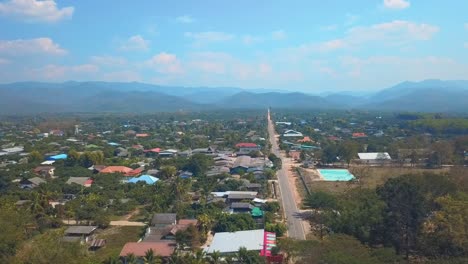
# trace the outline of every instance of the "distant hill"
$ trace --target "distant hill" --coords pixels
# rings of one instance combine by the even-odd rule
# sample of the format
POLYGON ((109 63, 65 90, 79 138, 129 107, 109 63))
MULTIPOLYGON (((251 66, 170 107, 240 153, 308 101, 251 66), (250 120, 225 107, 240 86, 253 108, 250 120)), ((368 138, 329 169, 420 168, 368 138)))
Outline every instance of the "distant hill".
POLYGON ((270 106, 278 108, 308 108, 315 109, 334 108, 335 106, 330 104, 326 99, 318 96, 307 95, 302 93, 281 93, 273 92, 256 94, 249 92, 241 92, 225 98, 216 104, 218 107, 231 108, 266 108, 270 106))
POLYGON ((427 80, 420 82, 404 82, 372 94, 361 92, 357 93, 349 92, 326 92, 316 95, 272 89, 261 89, 245 90, 233 87, 222 87, 218 88, 163 86, 134 82, 130 83, 108 82, 71 82, 57 83, 25 82, 6 84, 0 84, 0 114, 25 114, 47 112, 147 112, 191 110, 250 108, 254 109, 272 107, 278 108, 305 109, 367 109, 387 111, 446 112, 468 112, 468 81, 453 81, 427 80))

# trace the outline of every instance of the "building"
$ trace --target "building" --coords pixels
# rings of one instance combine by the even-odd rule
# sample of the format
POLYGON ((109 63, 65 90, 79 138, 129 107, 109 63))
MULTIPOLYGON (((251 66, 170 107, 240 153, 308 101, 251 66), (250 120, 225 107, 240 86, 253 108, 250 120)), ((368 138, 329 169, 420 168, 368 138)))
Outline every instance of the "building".
POLYGON ((153 185, 154 184, 158 181, 159 181, 159 178, 149 175, 142 175, 138 177, 134 177, 128 180, 128 183, 132 183, 143 182, 149 185, 153 185))
POLYGON ((134 170, 125 166, 108 166, 98 172, 103 173, 119 173, 126 174, 134 170))
POLYGON ((93 181, 91 178, 87 177, 70 177, 67 181, 66 183, 69 184, 76 184, 80 185, 84 187, 90 187, 92 185, 93 181))
POLYGON ((160 256, 164 259, 169 258, 174 251, 176 247, 176 243, 172 241, 160 241, 158 242, 132 242, 126 243, 119 254, 121 259, 123 263, 127 263, 126 259, 128 255, 132 254, 136 257, 142 259, 145 255, 147 251, 152 250, 155 256, 160 256))
POLYGON ((386 152, 379 152, 381 153, 376 152, 374 153, 358 153, 359 158, 362 163, 369 164, 379 164, 391 162, 391 158, 389 154, 386 152))
POLYGON ((37 166, 33 171, 35 174, 44 177, 52 177, 54 176, 55 168, 56 167, 50 166, 37 166))
POLYGON ((248 154, 255 151, 260 151, 261 149, 262 148, 258 145, 254 143, 237 143, 235 147, 239 149, 239 154, 248 154))
POLYGON ((366 138, 367 136, 365 133, 361 132, 355 132, 357 133, 352 133, 352 138, 366 138))
POLYGON ((257 230, 252 230, 233 232, 224 232, 216 233, 211 244, 205 251, 208 255, 214 252, 218 252, 222 255, 236 254, 241 247, 245 248, 249 251, 257 251, 266 255, 267 255, 266 251, 270 251, 272 247, 276 246, 276 237, 274 233, 265 232, 262 228, 257 230))
POLYGON ((300 132, 293 130, 286 130, 283 134, 282 136, 285 137, 301 137, 302 139, 303 135, 301 132, 300 132))
POLYGON ((48 157, 47 160, 52 161, 62 160, 66 160, 68 156, 67 154, 59 154, 57 155, 53 155, 48 157))
POLYGON ((151 223, 151 225, 155 227, 158 227, 170 225, 176 225, 177 221, 176 222, 177 219, 176 214, 172 213, 156 213, 158 214, 154 214, 151 223))
POLYGON ((65 230, 65 234, 63 238, 63 241, 70 242, 77 242, 75 241, 87 242, 91 240, 91 237, 97 228, 97 226, 70 226, 69 228, 65 230))
POLYGON ((24 179, 19 182, 19 184, 20 188, 25 189, 30 189, 38 187, 41 184, 47 182, 43 179, 38 177, 34 177, 29 179, 24 179))

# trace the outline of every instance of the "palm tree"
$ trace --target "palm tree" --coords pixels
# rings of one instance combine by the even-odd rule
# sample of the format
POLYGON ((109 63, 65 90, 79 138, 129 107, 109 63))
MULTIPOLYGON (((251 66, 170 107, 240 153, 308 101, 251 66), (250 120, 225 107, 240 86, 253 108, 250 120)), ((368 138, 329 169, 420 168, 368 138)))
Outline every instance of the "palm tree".
POLYGON ((202 264, 206 263, 206 256, 207 258, 205 251, 198 249, 195 253, 193 262, 191 263, 196 264, 202 264))
POLYGON ((118 260, 119 259, 114 257, 110 257, 103 262, 106 264, 117 264, 122 263, 118 260))
POLYGON ((127 255, 124 262, 126 264, 137 264, 137 257, 132 253, 131 253, 127 254, 127 255))
POLYGON ((221 258, 221 255, 219 251, 213 251, 210 255, 210 260, 210 264, 218 264, 222 263, 221 260, 222 262, 221 258))
POLYGON ((145 252, 145 255, 143 259, 144 259, 145 264, 154 264, 155 262, 155 257, 153 249, 150 249, 145 252))

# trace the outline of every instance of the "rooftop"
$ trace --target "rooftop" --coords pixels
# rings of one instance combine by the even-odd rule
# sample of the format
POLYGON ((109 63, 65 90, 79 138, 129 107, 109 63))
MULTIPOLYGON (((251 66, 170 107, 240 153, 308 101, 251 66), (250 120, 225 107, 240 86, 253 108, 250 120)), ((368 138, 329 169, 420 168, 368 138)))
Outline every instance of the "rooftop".
POLYGON ((259 229, 257 230, 253 230, 233 232, 224 232, 216 233, 211 244, 209 248, 205 249, 207 253, 211 253, 217 251, 223 254, 228 253, 233 253, 238 252, 240 247, 244 247, 248 250, 257 250, 259 251, 263 249, 264 237, 264 229, 259 229))
POLYGON ((130 242, 125 244, 120 253, 120 256, 123 257, 127 256, 129 254, 133 254, 137 257, 141 257, 145 256, 146 252, 151 249, 153 250, 155 256, 158 255, 164 257, 168 257, 174 252, 175 248, 175 242, 139 242, 141 243, 135 242, 130 242))

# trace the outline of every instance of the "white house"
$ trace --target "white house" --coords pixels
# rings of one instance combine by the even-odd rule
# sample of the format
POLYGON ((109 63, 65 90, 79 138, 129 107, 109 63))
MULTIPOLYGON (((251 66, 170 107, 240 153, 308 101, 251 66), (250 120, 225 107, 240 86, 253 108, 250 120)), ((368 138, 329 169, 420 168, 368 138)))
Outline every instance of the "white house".
POLYGON ((391 161, 391 159, 390 155, 386 152, 375 152, 373 153, 358 153, 359 158, 362 163, 371 164, 379 164, 386 163, 391 161))
POLYGON ((283 137, 303 137, 303 134, 300 132, 293 130, 287 130, 283 133, 283 137))

